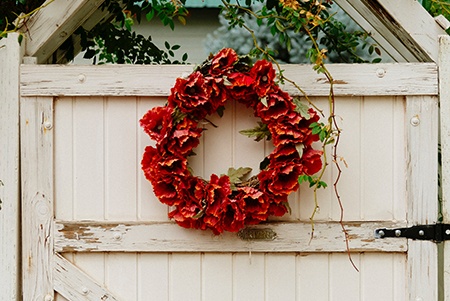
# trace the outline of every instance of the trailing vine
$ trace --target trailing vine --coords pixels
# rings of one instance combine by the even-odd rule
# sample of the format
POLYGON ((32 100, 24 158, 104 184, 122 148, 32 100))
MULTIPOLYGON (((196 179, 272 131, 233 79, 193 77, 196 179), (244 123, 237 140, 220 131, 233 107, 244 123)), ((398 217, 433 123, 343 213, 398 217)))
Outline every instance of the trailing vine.
POLYGON ((288 50, 291 46, 290 36, 285 32, 289 29, 306 34, 310 39, 312 46, 308 52, 314 70, 325 75, 330 85, 328 98, 329 114, 324 123, 316 122, 310 125, 313 134, 318 134, 322 143, 323 165, 317 176, 305 175, 299 176, 298 183, 307 182, 313 188, 314 202, 314 209, 310 216, 311 226, 311 240, 314 235, 314 219, 319 209, 318 190, 328 186, 322 179, 329 164, 327 146, 332 145, 331 159, 337 171, 337 175, 333 183, 333 188, 340 210, 340 218, 339 222, 345 237, 346 247, 349 259, 354 268, 358 270, 352 259, 349 247, 349 235, 344 224, 344 209, 338 187, 342 172, 341 164, 343 160, 338 154, 338 149, 341 131, 336 118, 336 106, 334 90, 334 80, 332 75, 325 65, 327 50, 319 46, 318 39, 318 31, 324 28, 324 24, 330 23, 330 17, 326 11, 332 1, 310 1, 280 0, 279 4, 272 7, 263 6, 261 10, 255 12, 238 4, 232 4, 227 0, 222 0, 225 18, 229 20, 230 27, 238 26, 247 30, 253 38, 254 48, 250 53, 255 56, 260 56, 273 62, 278 68, 280 82, 288 82, 296 87, 308 102, 312 106, 325 117, 324 111, 318 109, 299 85, 285 76, 281 66, 274 57, 273 50, 262 47, 257 41, 254 30, 245 23, 242 13, 249 14, 257 19, 258 24, 262 24, 262 20, 267 20, 271 33, 285 43, 288 50))

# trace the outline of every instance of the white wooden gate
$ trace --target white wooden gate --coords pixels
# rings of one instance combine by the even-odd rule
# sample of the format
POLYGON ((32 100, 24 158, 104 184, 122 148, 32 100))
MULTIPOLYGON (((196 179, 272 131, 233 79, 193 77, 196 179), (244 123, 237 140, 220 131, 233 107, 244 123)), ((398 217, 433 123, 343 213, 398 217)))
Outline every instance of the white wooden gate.
MULTIPOLYGON (((427 300, 437 300, 437 246, 432 242, 407 240, 402 238, 374 239, 374 229, 437 222, 437 201, 438 85, 436 64, 380 64, 375 65, 333 65, 328 67, 336 80, 337 110, 343 131, 339 153, 348 162, 338 187, 345 206, 345 222, 350 235, 350 249, 360 273, 353 269, 347 257, 344 239, 338 220, 340 212, 331 188, 320 192, 320 211, 315 220, 315 238, 309 241, 311 229, 309 218, 313 207, 312 192, 305 186, 290 201, 292 214, 254 228, 271 228, 278 236, 271 241, 246 241, 231 233, 216 236, 209 232, 183 229, 167 219, 168 207, 157 202, 139 167, 144 146, 152 143, 138 126, 138 121, 147 110, 164 103, 176 77, 191 72, 193 66, 63 66, 21 65, 21 133, 23 241, 23 300, 191 300, 427 300)), ((237 104, 229 104, 222 119, 213 121, 220 127, 206 132, 192 164, 197 174, 207 177, 212 173, 224 173, 229 166, 249 166, 257 169, 259 162, 270 149, 269 144, 255 142, 238 134, 239 130, 252 127, 255 121, 252 112, 237 104)), ((288 65, 284 74, 298 83, 325 109, 329 85, 308 66, 288 65)), ((334 171, 330 168, 325 180, 330 186, 333 181, 334 171)), ((286 91, 294 92, 293 87, 285 86, 286 91)))

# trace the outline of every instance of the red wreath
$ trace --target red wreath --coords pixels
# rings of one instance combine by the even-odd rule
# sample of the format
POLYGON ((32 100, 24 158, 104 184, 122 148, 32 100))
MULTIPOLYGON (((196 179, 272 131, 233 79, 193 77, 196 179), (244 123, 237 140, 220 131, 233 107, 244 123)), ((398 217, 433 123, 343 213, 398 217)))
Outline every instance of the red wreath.
POLYGON ((238 57, 234 50, 228 48, 220 51, 186 78, 178 78, 164 107, 156 107, 148 111, 139 122, 144 130, 156 143, 156 147, 147 146, 142 159, 142 168, 146 177, 152 184, 154 193, 162 203, 174 208, 169 214, 180 226, 188 228, 211 229, 216 235, 225 231, 237 232, 247 225, 253 225, 267 220, 269 216, 283 216, 288 210, 288 195, 299 188, 298 178, 302 175, 312 175, 322 168, 321 152, 312 148, 311 144, 319 139, 318 135, 313 134, 310 125, 320 120, 318 114, 311 108, 302 114, 297 110, 292 98, 275 83, 275 71, 270 63, 264 60, 257 61, 252 67, 244 58, 238 57), (229 176, 212 174, 209 181, 193 175, 188 167, 188 156, 193 155, 193 149, 198 145, 203 129, 198 127, 199 121, 216 112, 221 113, 227 100, 236 100, 253 109, 255 116, 261 118, 260 129, 265 129, 267 138, 272 140, 275 147, 272 153, 263 160, 260 173, 245 181, 231 181, 229 176))

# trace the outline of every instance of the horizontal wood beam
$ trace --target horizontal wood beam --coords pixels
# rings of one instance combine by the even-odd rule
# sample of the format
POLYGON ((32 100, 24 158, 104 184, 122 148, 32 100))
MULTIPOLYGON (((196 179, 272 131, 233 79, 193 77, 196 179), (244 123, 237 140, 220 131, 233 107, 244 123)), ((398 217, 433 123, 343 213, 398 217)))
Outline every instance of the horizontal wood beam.
MULTIPOLYGON (((217 236, 208 231, 185 229, 171 222, 149 223, 139 223, 133 222, 127 223, 119 222, 115 223, 95 221, 79 222, 55 221, 55 251, 60 252, 250 252, 346 252, 346 246, 341 226, 338 222, 315 223, 314 237, 311 241, 311 226, 310 222, 284 223, 269 223, 250 227, 254 229, 269 229, 276 233, 276 237, 272 240, 243 240, 235 233, 227 233, 217 236)), ((381 222, 353 222, 345 225, 350 237, 350 252, 407 252, 407 240, 402 238, 384 239, 374 239, 374 230, 380 228, 403 227, 405 223, 381 222)))
MULTIPOLYGON (((162 96, 167 97, 177 77, 185 76, 192 72, 194 66, 184 65, 171 65, 167 66, 153 65, 149 66, 115 65, 89 66, 23 65, 21 69, 21 92, 23 96, 162 96)), ((336 96, 374 96, 403 95, 438 95, 437 65, 433 63, 406 63, 402 64, 332 64, 327 66, 334 78, 334 91, 336 96)), ((329 83, 323 74, 318 74, 308 65, 283 65, 284 75, 299 84, 302 89, 310 96, 328 96, 330 87, 329 83)), ((285 84, 284 88, 289 94, 298 95, 299 91, 289 84, 285 84)))
MULTIPOLYGON (((30 56, 37 57, 38 63, 45 63, 66 39, 70 37, 76 29, 84 23, 98 8, 105 0, 57 0, 40 10, 26 22, 26 26, 22 26, 21 30, 27 33, 25 56, 30 56)), ((46 3, 50 2, 47 0, 46 3)))
POLYGON ((406 0, 335 0, 336 3, 344 10, 363 28, 372 35, 372 36, 382 48, 398 62, 437 62, 439 45, 438 40, 439 35, 446 35, 445 31, 436 23, 434 19, 421 5, 418 1, 406 0))

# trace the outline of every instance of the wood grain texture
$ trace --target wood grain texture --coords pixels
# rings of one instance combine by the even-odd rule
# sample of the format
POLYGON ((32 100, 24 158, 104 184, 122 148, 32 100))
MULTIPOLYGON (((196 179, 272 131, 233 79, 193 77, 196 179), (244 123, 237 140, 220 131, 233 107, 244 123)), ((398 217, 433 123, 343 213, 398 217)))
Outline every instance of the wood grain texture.
MULTIPOLYGON (((405 122, 409 123, 407 130, 408 168, 407 184, 408 200, 408 225, 437 223, 438 215, 438 195, 437 191, 438 159, 438 101, 437 97, 407 97, 406 118, 405 122)), ((408 270, 409 281, 408 286, 409 300, 437 300, 438 289, 437 244, 431 241, 420 241, 408 240, 408 270)))
POLYGON ((444 30, 440 27, 421 5, 418 1, 402 0, 393 1, 389 0, 336 0, 336 3, 340 6, 363 28, 370 33, 374 32, 373 38, 398 62, 437 62, 438 58, 438 36, 445 34, 444 30), (416 16, 413 18, 409 17, 412 15, 416 16), (423 28, 427 28, 426 32, 423 28))
POLYGON ((51 3, 45 8, 40 10, 27 21, 27 25, 22 28, 27 34, 26 56, 30 56, 37 57, 39 63, 44 63, 58 48, 66 39, 70 37, 77 28, 84 23, 97 8, 101 5, 104 0, 59 0, 51 3))
POLYGON ((18 34, 11 34, 0 42, 0 138, 1 142, 0 147, 0 252, 0 281, 2 289, 1 294, 5 300, 15 300, 19 298, 20 292, 19 281, 20 275, 20 245, 19 241, 20 233, 20 166, 19 159, 20 155, 19 142, 19 102, 20 68, 22 53, 22 49, 18 42, 18 34))
POLYGON ((53 150, 53 97, 41 97, 27 100, 21 99, 21 163, 22 185, 22 252, 23 300, 41 300, 53 298, 53 275, 52 271, 53 251, 53 150))
MULTIPOLYGON (((440 122, 441 159, 441 189, 442 193, 441 198, 443 223, 450 223, 450 37, 441 35, 440 40, 439 67, 439 91, 440 113, 440 122)), ((444 301, 450 301, 450 241, 446 241, 444 244, 444 251, 443 262, 439 263, 443 265, 443 277, 442 282, 444 289, 444 301)))
POLYGON ((57 292, 68 300, 73 301, 92 301, 105 300, 118 301, 118 299, 109 291, 95 282, 90 277, 59 254, 55 254, 53 258, 53 264, 54 286, 56 292, 57 292))
MULTIPOLYGON (((25 96, 50 95, 55 96, 168 96, 176 78, 190 74, 195 67, 187 65, 178 66, 174 65, 166 66, 132 66, 128 65, 78 66, 39 65, 35 66, 23 66, 21 76, 21 93, 25 96)), ((332 64, 327 66, 335 79, 334 90, 336 96, 348 95, 352 96, 413 95, 437 95, 437 69, 435 63, 421 64, 404 64, 332 64)), ((329 96, 329 84, 323 74, 318 74, 308 65, 283 65, 284 75, 298 83, 309 96, 329 96)), ((300 94, 293 86, 287 84, 282 88, 291 94, 300 94)))
MULTIPOLYGON (((83 222, 55 221, 55 251, 61 252, 217 252, 345 252, 345 245, 341 227, 337 222, 321 223, 316 223, 314 237, 311 241, 311 223, 274 223, 263 225, 253 226, 254 229, 270 229, 278 235, 274 240, 242 240, 234 233, 225 233, 219 236, 215 236, 209 231, 195 231, 181 228, 172 222, 160 223, 119 223, 87 221, 83 222)), ((399 227, 405 224, 392 222, 357 222, 345 224, 350 236, 350 251, 355 252, 403 252, 407 250, 406 239, 374 239, 374 229, 383 228, 399 227)))

